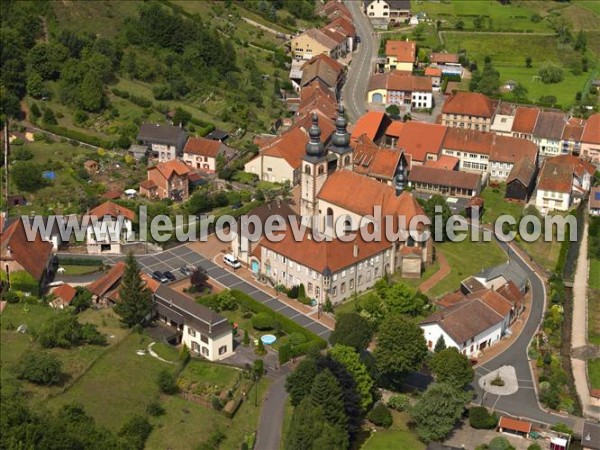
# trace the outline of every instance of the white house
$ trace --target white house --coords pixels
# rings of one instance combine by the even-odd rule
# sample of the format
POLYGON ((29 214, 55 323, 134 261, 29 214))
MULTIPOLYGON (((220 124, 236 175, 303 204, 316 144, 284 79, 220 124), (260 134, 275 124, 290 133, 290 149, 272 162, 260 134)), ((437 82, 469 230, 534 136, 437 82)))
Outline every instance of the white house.
POLYGON ((375 74, 371 77, 368 88, 368 102, 388 105, 395 104, 410 111, 412 108, 425 109, 433 108, 432 79, 428 77, 414 76, 401 71, 394 70, 389 72, 375 74))
POLYGON ((178 126, 171 126, 147 123, 141 125, 140 130, 137 136, 137 140, 150 149, 153 155, 158 158, 159 162, 163 162, 173 160, 180 156, 187 139, 187 135, 184 129, 178 126))
POLYGON ((223 360, 233 354, 233 334, 231 326, 226 318, 199 304, 190 298, 163 285, 159 285, 154 295, 156 312, 159 319, 176 328, 181 342, 195 355, 203 357, 211 361, 223 360))
POLYGON ((186 142, 183 152, 183 161, 193 169, 198 169, 208 173, 215 173, 217 170, 217 158, 222 157, 225 163, 231 160, 235 154, 235 150, 227 146, 220 141, 203 138, 191 137, 186 142))
POLYGON ((510 301, 492 291, 485 290, 475 292, 466 296, 465 299, 432 314, 421 322, 420 326, 423 332, 428 347, 432 352, 440 336, 444 340, 446 347, 456 347, 463 355, 476 357, 479 352, 499 341, 505 333, 509 325, 513 306, 510 301))
POLYGON ((107 253, 116 254, 121 253, 121 245, 132 238, 132 225, 135 218, 135 213, 126 208, 108 201, 90 211, 87 215, 88 220, 86 234, 87 252, 91 254, 107 253))
POLYGON ((548 157, 561 155, 562 150, 562 141, 563 131, 567 122, 566 116, 563 112, 549 111, 541 111, 538 116, 533 133, 533 141, 538 147, 541 157, 548 157))
POLYGON ((365 14, 371 19, 389 19, 393 21, 404 21, 410 18, 410 0, 364 0, 364 6, 365 14))
POLYGON ((572 205, 578 203, 585 194, 591 187, 592 178, 596 169, 593 164, 583 161, 572 155, 562 155, 553 158, 549 158, 544 161, 539 177, 535 197, 535 205, 544 214, 554 210, 559 211, 568 211, 572 205))

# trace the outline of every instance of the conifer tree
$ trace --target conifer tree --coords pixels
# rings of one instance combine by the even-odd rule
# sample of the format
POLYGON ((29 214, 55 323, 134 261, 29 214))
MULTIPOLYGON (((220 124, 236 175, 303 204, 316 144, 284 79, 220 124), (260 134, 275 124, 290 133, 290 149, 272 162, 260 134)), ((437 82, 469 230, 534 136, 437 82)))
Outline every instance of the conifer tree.
POLYGON ((447 348, 446 347, 445 341, 442 335, 441 337, 441 334, 436 343, 434 347, 434 352, 437 353, 447 348))
POLYGON ((119 292, 120 302, 115 305, 114 310, 120 317, 123 324, 130 328, 139 324, 145 326, 152 309, 152 294, 146 286, 141 277, 140 267, 131 251, 127 256, 125 262, 125 269, 119 292))
POLYGON ((324 369, 315 377, 310 396, 311 404, 314 408, 321 407, 328 423, 346 430, 348 420, 345 413, 345 406, 342 397, 342 391, 335 377, 329 369, 324 369))

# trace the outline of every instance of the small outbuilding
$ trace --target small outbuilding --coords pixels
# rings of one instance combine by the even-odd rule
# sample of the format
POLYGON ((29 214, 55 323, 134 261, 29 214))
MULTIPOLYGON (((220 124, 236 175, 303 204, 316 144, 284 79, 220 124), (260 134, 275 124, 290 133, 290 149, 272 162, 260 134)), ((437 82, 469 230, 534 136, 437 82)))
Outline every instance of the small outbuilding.
POLYGON ((529 438, 529 435, 532 429, 532 425, 530 422, 522 421, 514 419, 504 416, 502 416, 499 421, 498 426, 498 431, 502 433, 508 433, 527 438, 529 438))

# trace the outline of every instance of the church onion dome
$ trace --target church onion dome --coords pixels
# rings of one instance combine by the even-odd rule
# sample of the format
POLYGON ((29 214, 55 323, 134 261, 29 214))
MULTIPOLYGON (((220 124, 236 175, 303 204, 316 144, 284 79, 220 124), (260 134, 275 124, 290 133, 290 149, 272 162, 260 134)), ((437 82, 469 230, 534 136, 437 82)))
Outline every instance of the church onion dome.
POLYGON ((318 157, 322 156, 324 152, 324 147, 321 141, 321 132, 320 128, 318 124, 318 117, 316 113, 313 113, 312 118, 312 125, 308 131, 309 137, 309 141, 306 145, 306 156, 318 157))
POLYGON ((340 104, 338 109, 338 113, 335 121, 336 131, 332 139, 332 144, 337 147, 343 148, 348 146, 350 142, 350 136, 347 130, 347 126, 348 122, 344 115, 344 107, 340 104))

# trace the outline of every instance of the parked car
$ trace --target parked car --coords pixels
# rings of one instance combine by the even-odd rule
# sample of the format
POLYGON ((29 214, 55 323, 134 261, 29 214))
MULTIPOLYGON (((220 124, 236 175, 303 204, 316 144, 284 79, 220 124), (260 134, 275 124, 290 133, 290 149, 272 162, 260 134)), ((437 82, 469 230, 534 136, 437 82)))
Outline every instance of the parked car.
POLYGON ((185 276, 191 276, 191 273, 192 275, 194 269, 189 267, 190 266, 183 266, 178 270, 185 276))
POLYGON ((241 268, 241 264, 239 260, 238 260, 231 254, 225 254, 223 258, 224 263, 234 268, 235 269, 241 268))
POLYGON ((154 271, 151 276, 152 276, 152 278, 162 283, 166 283, 170 280, 160 271, 154 271))
POLYGON ((170 281, 176 281, 176 278, 173 273, 169 271, 165 271, 164 274, 165 277, 170 281))
POLYGON ((356 35, 356 42, 357 44, 361 42, 361 39, 359 35, 356 35))

